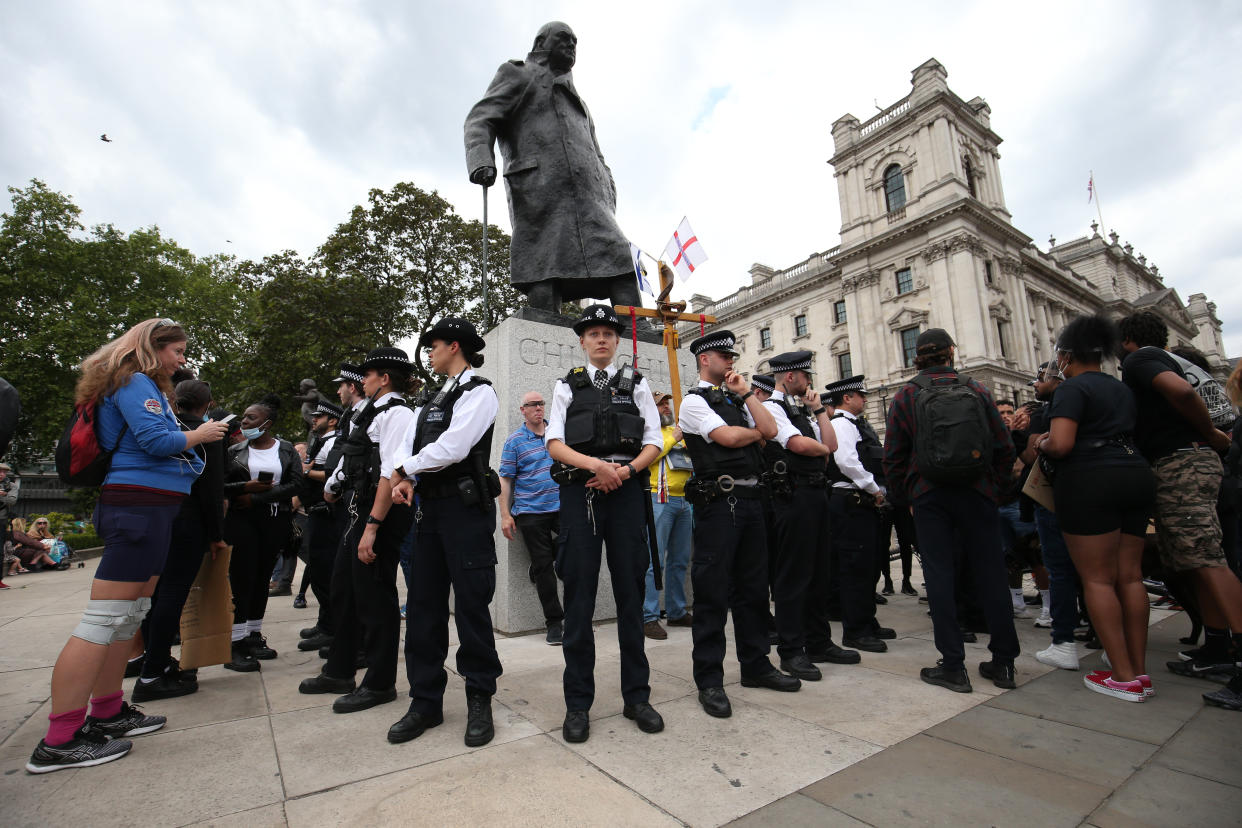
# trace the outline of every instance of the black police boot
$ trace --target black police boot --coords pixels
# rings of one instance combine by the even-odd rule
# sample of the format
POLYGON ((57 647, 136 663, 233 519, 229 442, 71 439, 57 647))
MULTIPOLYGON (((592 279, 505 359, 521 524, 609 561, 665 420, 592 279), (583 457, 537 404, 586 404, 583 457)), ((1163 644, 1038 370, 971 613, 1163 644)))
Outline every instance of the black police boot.
POLYGON ((808 659, 814 663, 857 664, 862 660, 858 651, 844 649, 830 641, 825 649, 821 651, 811 651, 807 653, 808 659))
POLYGON ((427 729, 443 724, 443 717, 442 713, 432 716, 425 716, 414 709, 412 704, 411 707, 401 719, 390 727, 387 736, 389 742, 395 744, 406 742, 421 736, 427 729))
POLYGON ((656 733, 664 730, 664 722, 661 716, 649 703, 644 702, 633 705, 624 705, 623 714, 625 718, 635 721, 640 730, 647 733, 656 733))
POLYGON ((562 728, 562 733, 565 740, 572 743, 581 743, 587 741, 590 732, 589 717, 588 711, 567 711, 562 728))
POLYGON ((808 658, 805 654, 797 654, 790 658, 780 660, 780 668, 785 672, 801 680, 812 681, 818 681, 822 679, 822 673, 808 658))
POLYGON ((978 669, 981 676, 992 681, 996 687, 1004 689, 1012 689, 1016 688, 1014 664, 1003 664, 993 661, 981 662, 978 669))
POLYGON ((491 705, 491 697, 483 694, 471 694, 467 696, 468 718, 464 741, 465 745, 469 747, 476 747, 484 745, 491 741, 494 736, 494 729, 491 705))
POLYGON ((709 715, 718 718, 729 718, 732 714, 731 704, 723 687, 710 687, 699 691, 698 699, 705 712, 709 715))
POLYGON ((740 682, 743 687, 756 687, 785 692, 797 692, 801 686, 801 681, 796 677, 784 674, 774 668, 772 671, 757 677, 742 676, 740 682))

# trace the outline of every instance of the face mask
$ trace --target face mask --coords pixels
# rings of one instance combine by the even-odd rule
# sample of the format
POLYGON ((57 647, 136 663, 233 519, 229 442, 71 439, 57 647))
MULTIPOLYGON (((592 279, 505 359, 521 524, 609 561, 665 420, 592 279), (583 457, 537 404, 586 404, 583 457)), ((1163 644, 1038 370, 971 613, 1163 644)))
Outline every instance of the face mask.
POLYGON ((257 439, 263 432, 262 427, 257 427, 255 428, 241 429, 240 432, 243 438, 249 441, 257 439))
POLYGON ((204 423, 205 422, 209 422, 210 421, 210 417, 209 415, 205 413, 202 418, 204 423))

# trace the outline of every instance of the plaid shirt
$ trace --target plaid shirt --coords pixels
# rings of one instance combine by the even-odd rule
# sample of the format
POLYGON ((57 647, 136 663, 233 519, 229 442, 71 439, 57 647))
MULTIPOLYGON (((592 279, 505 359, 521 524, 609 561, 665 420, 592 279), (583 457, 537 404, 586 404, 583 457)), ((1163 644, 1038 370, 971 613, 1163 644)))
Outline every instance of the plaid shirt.
MULTIPOLYGON (((896 393, 888 413, 883 466, 890 487, 898 489, 909 503, 937 486, 919 473, 914 452, 916 427, 914 407, 915 394, 919 389, 912 383, 907 383, 896 393)), ((1010 476, 1015 457, 1012 439, 988 390, 973 379, 966 378, 967 385, 986 400, 993 443, 993 469, 991 474, 981 476, 972 484, 973 488, 996 502, 1004 483, 1010 476)), ((952 377, 957 375, 955 369, 943 365, 928 367, 919 373, 932 377, 952 377)))

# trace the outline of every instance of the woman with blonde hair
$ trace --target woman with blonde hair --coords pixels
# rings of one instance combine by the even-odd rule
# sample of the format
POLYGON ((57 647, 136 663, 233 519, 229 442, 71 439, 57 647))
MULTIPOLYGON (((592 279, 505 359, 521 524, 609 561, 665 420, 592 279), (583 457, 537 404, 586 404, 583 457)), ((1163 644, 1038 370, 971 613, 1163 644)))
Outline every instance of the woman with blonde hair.
POLYGON ((183 431, 174 415, 171 376, 184 365, 187 337, 181 326, 169 319, 149 319, 135 326, 82 361, 75 402, 97 406, 96 430, 102 447, 115 448, 94 516, 94 526, 105 544, 86 611, 57 660, 51 682, 52 709, 47 734, 36 747, 25 769, 40 774, 70 767, 92 766, 122 758, 133 746, 123 737, 151 732, 165 725, 164 717, 148 716, 124 701, 121 685, 131 641, 149 608, 153 592, 168 551, 173 519, 204 463, 190 448, 222 439, 226 425, 207 421, 191 431, 183 431))
POLYGON ((55 562, 48 554, 40 539, 26 532, 27 526, 23 518, 15 518, 10 521, 7 540, 12 542, 15 556, 6 575, 23 574, 30 571, 27 567, 41 565, 48 567, 55 567, 55 562))

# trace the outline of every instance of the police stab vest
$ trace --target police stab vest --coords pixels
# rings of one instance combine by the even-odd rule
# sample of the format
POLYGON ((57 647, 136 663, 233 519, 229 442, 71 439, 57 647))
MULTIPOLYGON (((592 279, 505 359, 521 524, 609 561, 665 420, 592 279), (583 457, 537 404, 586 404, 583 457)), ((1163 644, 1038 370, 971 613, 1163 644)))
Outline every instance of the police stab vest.
MULTIPOLYGON (((434 442, 448 430, 451 424, 454 406, 465 392, 476 387, 493 384, 488 380, 476 375, 465 383, 456 386, 441 398, 436 389, 429 389, 423 397, 417 421, 412 453, 416 454, 424 447, 434 442)), ((438 471, 419 473, 420 485, 433 486, 477 474, 480 469, 486 470, 490 456, 494 422, 462 460, 438 471)))
MULTIPOLYGON (((726 474, 735 478, 754 477, 762 471, 762 459, 757 442, 741 447, 727 447, 717 442, 711 442, 696 434, 685 433, 684 439, 691 458, 696 479, 711 480, 726 474)), ((723 419, 726 425, 748 427, 743 411, 745 405, 739 396, 718 386, 706 387, 699 386, 686 392, 704 399, 712 411, 723 419)))
MULTIPOLYGON (((304 507, 308 508, 323 500, 323 482, 311 480, 308 476, 304 476, 303 488, 298 495, 304 507)), ((307 457, 312 461, 311 470, 322 471, 324 466, 313 461, 318 454, 326 439, 324 436, 315 435, 307 448, 307 457)))
POLYGON ((358 412, 349 407, 344 413, 339 421, 336 434, 337 438, 325 461, 324 467, 330 475, 334 472, 343 455, 344 442, 351 429, 351 422, 358 412))
MULTIPOLYGON (((781 447, 778 441, 774 439, 768 441, 767 457, 769 465, 777 459, 784 460, 788 473, 797 477, 825 474, 825 458, 802 455, 781 447)), ((782 408, 792 425, 798 430, 800 434, 813 440, 817 440, 808 414, 804 406, 791 404, 790 399, 787 395, 778 400, 771 400, 782 408)))
MULTIPOLYGON (((882 463, 883 447, 875 431, 866 420, 860 418, 853 421, 859 432, 859 439, 856 444, 856 452, 865 470, 871 473, 877 485, 885 485, 882 463)), ((844 482, 853 486, 857 485, 838 467, 834 456, 829 456, 827 474, 831 482, 844 482)), ((831 416, 832 420, 845 417, 845 413, 839 412, 831 416)))
POLYGON ((627 368, 617 372, 602 391, 592 383, 593 368, 578 367, 571 370, 564 380, 571 392, 572 398, 565 415, 565 444, 578 452, 595 457, 622 455, 635 456, 641 451, 645 422, 634 400, 634 390, 642 379, 642 375, 627 368))
POLYGON ((406 405, 406 401, 399 397, 395 397, 377 408, 371 400, 353 420, 348 435, 337 443, 341 445, 344 463, 343 472, 345 479, 345 486, 365 495, 372 494, 377 486, 381 472, 381 461, 378 442, 373 441, 368 434, 369 427, 378 415, 392 408, 406 405))

